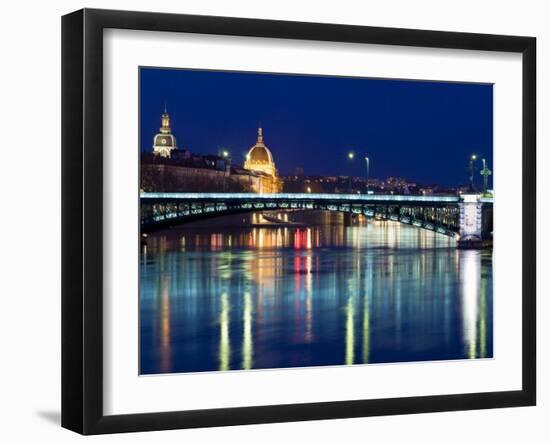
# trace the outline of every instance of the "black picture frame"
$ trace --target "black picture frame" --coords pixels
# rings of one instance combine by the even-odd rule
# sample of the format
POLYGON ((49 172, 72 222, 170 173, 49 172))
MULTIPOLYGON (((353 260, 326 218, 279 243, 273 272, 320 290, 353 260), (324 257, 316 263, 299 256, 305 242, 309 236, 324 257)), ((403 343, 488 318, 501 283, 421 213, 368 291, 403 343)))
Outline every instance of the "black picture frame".
POLYGON ((62 426, 82 434, 94 434, 339 418, 536 405, 536 96, 536 38, 525 37, 386 28, 173 14, 84 9, 64 16, 62 20, 62 426), (522 180, 523 186, 522 239, 523 267, 517 278, 522 278, 522 390, 513 391, 313 403, 117 415, 103 415, 103 273, 103 180, 103 31, 109 28, 308 40, 509 52, 522 54, 523 77, 522 118, 522 180))

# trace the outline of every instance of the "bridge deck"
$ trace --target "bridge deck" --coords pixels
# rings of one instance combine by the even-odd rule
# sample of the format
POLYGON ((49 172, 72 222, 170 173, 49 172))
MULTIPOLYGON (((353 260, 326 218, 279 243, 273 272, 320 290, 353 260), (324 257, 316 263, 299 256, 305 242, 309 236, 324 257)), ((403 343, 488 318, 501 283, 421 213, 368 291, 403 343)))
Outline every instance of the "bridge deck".
MULTIPOLYGON (((207 200, 214 201, 241 200, 259 200, 282 201, 295 200, 318 201, 325 200, 364 203, 393 202, 401 204, 412 203, 459 203, 462 197, 455 195, 430 195, 426 196, 410 195, 370 194, 337 194, 295 193, 262 194, 254 193, 166 193, 142 192, 139 197, 144 200, 199 200, 203 201, 207 200)), ((479 200, 484 203, 493 203, 493 198, 484 197, 479 200)))

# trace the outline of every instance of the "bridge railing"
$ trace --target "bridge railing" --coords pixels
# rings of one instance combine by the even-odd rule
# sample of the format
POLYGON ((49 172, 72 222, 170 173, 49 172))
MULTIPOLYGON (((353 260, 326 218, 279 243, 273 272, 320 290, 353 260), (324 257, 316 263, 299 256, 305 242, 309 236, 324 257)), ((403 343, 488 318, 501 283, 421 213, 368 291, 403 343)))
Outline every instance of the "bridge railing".
POLYGON ((456 203, 460 202, 460 197, 455 195, 431 195, 427 196, 411 195, 369 194, 339 194, 317 193, 284 193, 270 194, 248 193, 173 193, 141 192, 140 198, 146 200, 150 199, 163 200, 270 200, 274 201, 281 200, 321 200, 344 201, 369 202, 394 202, 398 203, 411 202, 421 202, 456 203))

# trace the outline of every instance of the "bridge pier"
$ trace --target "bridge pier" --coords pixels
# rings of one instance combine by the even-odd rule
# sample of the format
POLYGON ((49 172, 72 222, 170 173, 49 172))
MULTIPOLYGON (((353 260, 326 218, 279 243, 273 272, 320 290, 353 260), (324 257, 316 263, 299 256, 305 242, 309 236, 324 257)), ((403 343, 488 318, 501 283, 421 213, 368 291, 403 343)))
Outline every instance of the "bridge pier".
POLYGON ((493 228, 492 209, 492 204, 483 203, 482 194, 472 193, 468 193, 460 195, 459 209, 460 213, 459 218, 459 237, 457 245, 459 248, 476 249, 488 248, 492 246, 492 232, 493 228))
POLYGON ((354 222, 353 217, 354 219, 354 214, 351 212, 344 212, 343 214, 344 222, 344 226, 347 227, 353 226, 354 222))

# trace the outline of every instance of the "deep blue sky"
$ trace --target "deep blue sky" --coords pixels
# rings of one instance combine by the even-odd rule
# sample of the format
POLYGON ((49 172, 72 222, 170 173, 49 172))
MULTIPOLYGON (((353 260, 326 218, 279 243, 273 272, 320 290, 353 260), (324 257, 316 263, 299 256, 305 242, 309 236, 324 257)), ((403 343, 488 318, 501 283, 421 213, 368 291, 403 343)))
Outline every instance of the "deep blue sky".
MULTIPOLYGON (((399 176, 425 184, 455 185, 468 182, 467 163, 471 153, 487 158, 492 169, 493 130, 493 85, 356 78, 288 75, 147 68, 140 68, 140 135, 141 151, 151 151, 153 137, 160 125, 160 116, 166 102, 179 148, 186 148, 197 153, 217 153, 223 146, 229 150, 235 163, 243 164, 245 152, 255 143, 258 122, 262 122, 265 143, 272 151, 276 165, 281 174, 293 173, 295 167, 301 166, 307 175, 365 175, 365 154, 371 158, 371 177, 399 176), (352 149, 356 154, 356 161, 348 161, 347 154, 352 149)), ((479 172, 475 180, 480 184, 479 172)))

